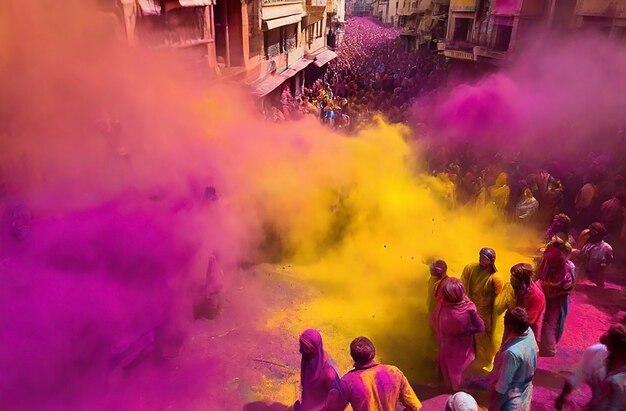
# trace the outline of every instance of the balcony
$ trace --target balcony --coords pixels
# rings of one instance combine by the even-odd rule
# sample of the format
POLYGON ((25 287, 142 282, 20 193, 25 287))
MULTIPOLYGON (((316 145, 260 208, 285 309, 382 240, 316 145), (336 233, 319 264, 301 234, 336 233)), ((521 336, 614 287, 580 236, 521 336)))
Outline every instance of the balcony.
POLYGON ((614 0, 610 1, 604 0, 583 0, 579 2, 578 11, 578 15, 585 16, 592 16, 613 17, 616 13, 619 6, 622 6, 622 4, 618 5, 618 1, 614 0))
POLYGON ((292 4, 298 4, 302 2, 298 0, 262 0, 262 5, 273 5, 292 4))

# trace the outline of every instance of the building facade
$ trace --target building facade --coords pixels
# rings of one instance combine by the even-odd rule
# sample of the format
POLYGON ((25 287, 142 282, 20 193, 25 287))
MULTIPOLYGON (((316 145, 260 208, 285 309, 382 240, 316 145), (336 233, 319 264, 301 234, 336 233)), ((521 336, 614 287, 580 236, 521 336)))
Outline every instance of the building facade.
POLYGON ((451 0, 449 11, 446 39, 440 46, 440 50, 450 59, 483 62, 496 65, 504 64, 507 60, 514 59, 516 54, 525 43, 534 41, 548 30, 568 31, 576 30, 596 33, 626 44, 626 0, 551 0, 547 1, 537 0, 451 0))

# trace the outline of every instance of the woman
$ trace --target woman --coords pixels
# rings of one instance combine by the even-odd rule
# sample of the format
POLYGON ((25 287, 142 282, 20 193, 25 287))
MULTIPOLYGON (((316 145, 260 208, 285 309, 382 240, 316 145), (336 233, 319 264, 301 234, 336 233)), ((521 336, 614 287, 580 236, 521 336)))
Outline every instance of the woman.
POLYGON ((323 348, 322 338, 319 332, 313 329, 308 329, 303 332, 300 337, 300 353, 302 354, 301 365, 301 384, 302 390, 301 401, 296 402, 294 406, 294 411, 318 411, 324 408, 328 394, 331 389, 339 389, 339 377, 337 372, 334 367, 334 363, 323 348))
POLYGON ((477 314, 476 306, 468 299, 463 284, 457 278, 450 278, 443 288, 443 300, 440 307, 435 313, 434 325, 439 343, 438 362, 445 384, 451 386, 453 390, 457 391, 461 384, 463 372, 475 358, 474 345, 474 334, 483 332, 485 328, 483 321, 477 314))

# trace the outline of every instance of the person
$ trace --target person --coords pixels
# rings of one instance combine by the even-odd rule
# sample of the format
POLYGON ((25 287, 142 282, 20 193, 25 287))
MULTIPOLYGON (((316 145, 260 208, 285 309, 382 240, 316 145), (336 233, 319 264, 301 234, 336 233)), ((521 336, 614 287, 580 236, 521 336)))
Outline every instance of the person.
POLYGON ((554 237, 545 249, 538 270, 538 276, 545 296, 546 306, 541 336, 540 352, 541 356, 551 357, 555 356, 557 351, 556 347, 564 331, 566 317, 569 310, 569 295, 575 285, 575 265, 568 259, 572 249, 570 245, 559 237, 554 237))
POLYGON ((502 335, 497 324, 504 310, 496 306, 496 300, 504 292, 504 282, 497 272, 495 264, 496 254, 492 248, 482 248, 479 254, 479 263, 470 264, 463 269, 461 280, 470 300, 476 305, 478 314, 485 324, 485 331, 475 335, 476 353, 476 364, 487 371, 491 371, 495 354, 500 344, 502 335))
POLYGON ((513 410, 518 411, 530 411, 532 396, 532 380, 536 371, 537 363, 537 347, 534 334, 530 328, 530 324, 526 310, 520 306, 506 312, 504 320, 507 338, 503 343, 496 357, 494 369, 491 376, 493 382, 490 393, 489 411, 513 410))
POLYGON ((578 388, 583 384, 587 384, 590 388, 591 392, 591 398, 585 409, 592 410, 596 408, 602 393, 601 388, 607 373, 606 367, 606 363, 608 356, 607 340, 608 333, 604 333, 600 338, 599 343, 593 344, 585 350, 580 360, 571 373, 566 379, 562 391, 555 401, 555 408, 560 411, 563 407, 568 397, 572 391, 578 388))
POLYGON ((478 411, 478 405, 475 399, 471 395, 461 391, 450 396, 446 402, 445 411, 478 411))
POLYGON ((626 193, 622 192, 619 192, 611 198, 605 201, 602 205, 600 211, 600 221, 605 227, 611 239, 615 240, 620 238, 624 222, 624 207, 626 204, 626 193))
POLYGON ((436 336, 439 342, 438 363, 445 384, 456 391, 461 385, 463 372, 475 358, 474 345, 474 334, 484 332, 484 321, 478 316, 475 304, 468 299, 462 283, 457 278, 450 278, 443 287, 443 298, 433 320, 436 336))
POLYGON ((354 368, 341 378, 340 388, 331 390, 327 402, 326 411, 343 411, 349 403, 354 411, 395 411, 399 401, 407 411, 417 411, 421 409, 422 405, 402 371, 393 365, 378 364, 375 360, 375 348, 371 340, 366 337, 358 337, 350 343, 350 353, 354 363, 354 368))
POLYGON ((548 229, 546 233, 546 240, 549 242, 552 238, 556 236, 571 244, 574 244, 574 239, 571 233, 572 222, 569 216, 563 213, 561 213, 554 216, 551 224, 548 229))
POLYGON ((442 299, 442 293, 443 287, 450 278, 447 274, 447 265, 445 261, 441 260, 435 260, 430 265, 430 276, 428 282, 428 290, 427 298, 428 314, 432 315, 437 305, 442 299))
POLYGON ((608 232, 602 224, 597 222, 590 225, 588 230, 588 239, 581 249, 579 254, 582 265, 581 269, 582 273, 592 281, 599 287, 603 288, 605 284, 605 273, 606 269, 613 260, 613 250, 611 246, 603 240, 608 232))
POLYGON ((605 339, 608 352, 606 363, 607 371, 607 375, 602 384, 600 397, 594 410, 601 411, 623 411, 626 403, 626 326, 622 324, 611 325, 608 331, 605 339))
POLYGON ((301 335, 299 340, 301 357, 301 400, 294 405, 294 411, 316 411, 324 409, 328 395, 331 389, 338 389, 340 382, 338 374, 334 367, 334 363, 330 357, 323 348, 322 337, 318 331, 314 329, 307 329, 301 335))
POLYGON ((508 178, 507 173, 501 172, 496 179, 495 184, 489 188, 489 192, 490 198, 492 203, 496 206, 497 210, 501 211, 505 210, 509 200, 510 193, 510 189, 507 183, 508 178))
POLYGON ((518 263, 511 267, 510 271, 511 275, 510 281, 513 291, 513 297, 508 309, 516 307, 523 307, 527 312, 530 323, 530 327, 537 339, 541 336, 541 329, 546 306, 546 302, 544 294, 541 288, 536 282, 532 281, 533 273, 533 269, 531 265, 526 263, 518 263))
POLYGON ((533 221, 533 218, 536 214, 539 207, 539 203, 537 199, 534 198, 532 190, 526 188, 523 193, 523 196, 518 203, 516 207, 516 216, 518 220, 526 222, 533 221))
POLYGON ((589 179, 581 188, 577 194, 574 203, 579 224, 585 226, 589 224, 593 214, 596 194, 596 188, 595 179, 589 179))

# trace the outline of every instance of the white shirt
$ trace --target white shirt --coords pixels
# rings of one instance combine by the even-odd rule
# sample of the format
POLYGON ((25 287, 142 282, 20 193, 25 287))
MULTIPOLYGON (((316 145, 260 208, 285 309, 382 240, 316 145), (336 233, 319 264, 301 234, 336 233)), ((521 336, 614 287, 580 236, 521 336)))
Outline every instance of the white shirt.
POLYGON ((592 393, 592 397, 596 398, 600 385, 606 376, 606 361, 608 354, 607 348, 604 344, 598 343, 587 348, 583 354, 582 358, 573 371, 573 374, 567 379, 573 388, 578 388, 585 383, 590 386, 592 393))

